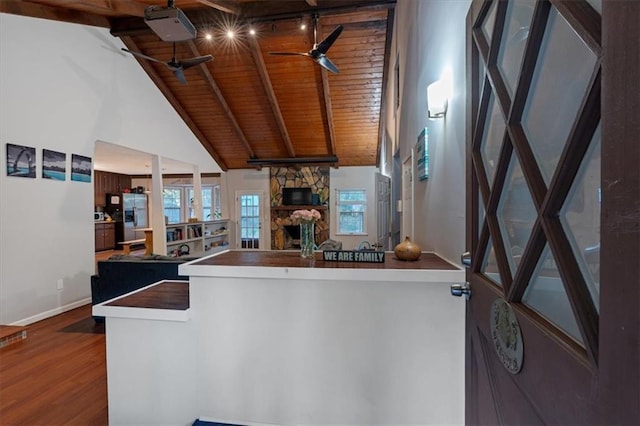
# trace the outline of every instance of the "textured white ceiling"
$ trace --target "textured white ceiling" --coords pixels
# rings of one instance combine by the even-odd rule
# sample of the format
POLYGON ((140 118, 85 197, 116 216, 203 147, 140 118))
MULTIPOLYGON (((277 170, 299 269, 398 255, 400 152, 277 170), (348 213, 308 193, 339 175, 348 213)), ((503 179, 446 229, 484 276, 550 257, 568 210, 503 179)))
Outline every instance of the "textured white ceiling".
MULTIPOLYGON (((95 145, 93 160, 95 170, 132 175, 151 174, 151 168, 152 154, 105 142, 97 141, 95 145)), ((163 174, 193 174, 193 165, 168 158, 162 157, 161 163, 163 174)))

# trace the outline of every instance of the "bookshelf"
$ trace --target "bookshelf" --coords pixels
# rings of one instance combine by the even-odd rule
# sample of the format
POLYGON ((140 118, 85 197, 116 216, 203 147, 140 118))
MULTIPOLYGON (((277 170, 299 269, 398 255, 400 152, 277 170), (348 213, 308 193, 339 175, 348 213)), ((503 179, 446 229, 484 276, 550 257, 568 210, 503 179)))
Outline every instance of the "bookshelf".
POLYGON ((185 256, 186 246, 188 247, 188 256, 194 256, 209 255, 229 248, 229 238, 230 232, 228 219, 210 221, 170 224, 166 225, 166 246, 168 255, 176 255, 181 252, 185 256))

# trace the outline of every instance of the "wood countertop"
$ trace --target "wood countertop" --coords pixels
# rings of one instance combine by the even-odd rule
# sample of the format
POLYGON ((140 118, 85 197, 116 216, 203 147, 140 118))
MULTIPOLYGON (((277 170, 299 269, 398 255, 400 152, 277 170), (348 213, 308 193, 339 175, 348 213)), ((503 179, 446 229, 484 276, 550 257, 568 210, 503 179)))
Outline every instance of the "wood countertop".
POLYGON ((92 311, 93 315, 114 318, 140 319, 184 322, 190 320, 189 285, 188 281, 163 280, 122 296, 104 302, 93 306, 92 311))
POLYGON ((420 258, 416 261, 403 261, 396 258, 393 252, 385 252, 385 263, 366 263, 323 261, 322 252, 316 252, 314 259, 301 258, 298 250, 290 251, 240 251, 230 250, 216 256, 208 257, 192 263, 194 265, 239 266, 299 267, 316 268, 381 269, 422 269, 455 270, 460 269, 443 259, 433 252, 423 252, 420 258))
POLYGON ((465 271, 431 252, 423 252, 420 259, 416 261, 402 261, 396 258, 393 252, 385 252, 385 263, 365 263, 324 261, 322 252, 316 252, 314 258, 307 259, 301 258, 298 251, 262 251, 228 250, 215 255, 179 265, 179 274, 192 276, 241 278, 310 279, 330 280, 341 279, 356 281, 397 281, 464 282, 465 271))

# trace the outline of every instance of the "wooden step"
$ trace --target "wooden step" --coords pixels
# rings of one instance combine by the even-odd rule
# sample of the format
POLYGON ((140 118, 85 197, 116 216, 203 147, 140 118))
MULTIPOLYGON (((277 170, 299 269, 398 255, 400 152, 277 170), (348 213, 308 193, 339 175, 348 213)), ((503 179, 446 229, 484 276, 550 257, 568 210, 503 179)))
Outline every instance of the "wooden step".
POLYGON ((23 340, 27 338, 27 327, 21 326, 14 326, 0 325, 0 348, 3 348, 11 344, 16 343, 23 340))

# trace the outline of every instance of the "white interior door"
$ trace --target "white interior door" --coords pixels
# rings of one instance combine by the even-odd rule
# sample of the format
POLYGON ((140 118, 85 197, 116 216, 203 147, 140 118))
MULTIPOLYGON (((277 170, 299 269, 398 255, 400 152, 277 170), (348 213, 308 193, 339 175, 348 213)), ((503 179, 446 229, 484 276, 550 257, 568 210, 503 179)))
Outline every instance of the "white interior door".
POLYGON ((376 243, 381 249, 385 251, 389 250, 390 244, 390 222, 391 208, 390 204, 391 198, 391 182, 390 178, 379 173, 376 173, 376 206, 377 228, 377 239, 376 243))
POLYGON ((261 191, 238 191, 236 194, 236 216, 237 230, 236 247, 239 249, 258 249, 265 248, 261 241, 265 241, 262 228, 262 217, 264 217, 263 207, 264 205, 264 193, 261 191))

